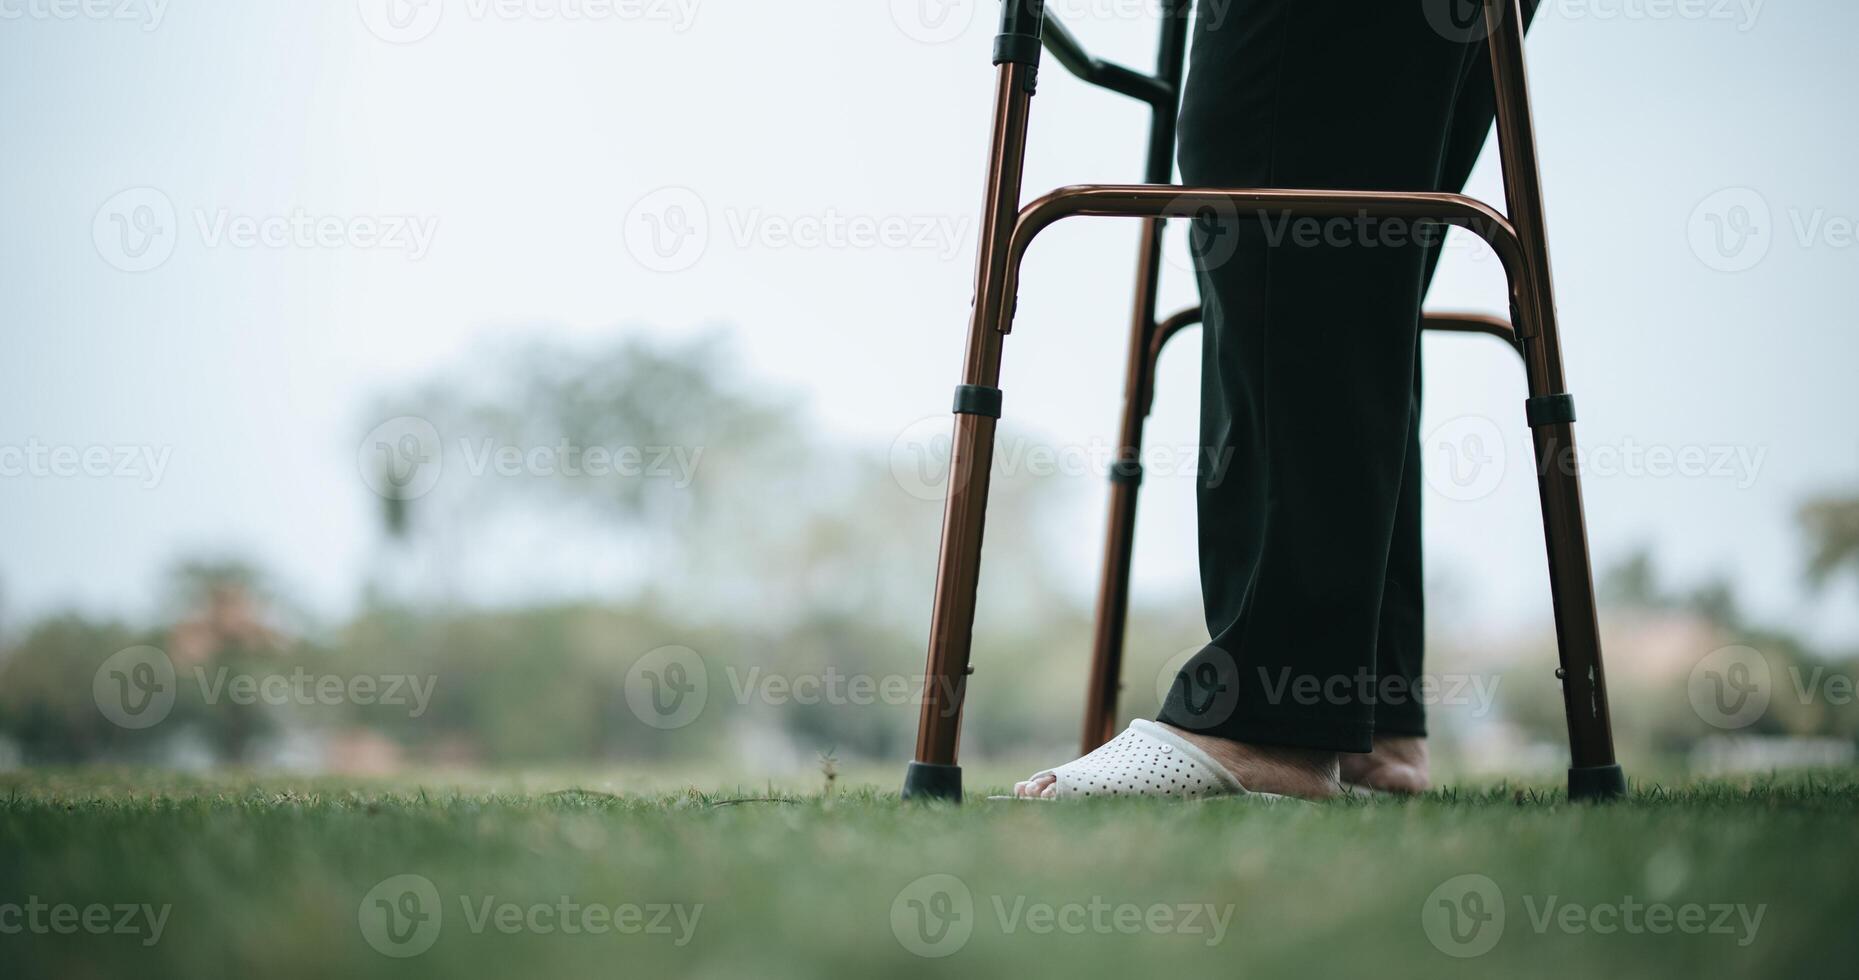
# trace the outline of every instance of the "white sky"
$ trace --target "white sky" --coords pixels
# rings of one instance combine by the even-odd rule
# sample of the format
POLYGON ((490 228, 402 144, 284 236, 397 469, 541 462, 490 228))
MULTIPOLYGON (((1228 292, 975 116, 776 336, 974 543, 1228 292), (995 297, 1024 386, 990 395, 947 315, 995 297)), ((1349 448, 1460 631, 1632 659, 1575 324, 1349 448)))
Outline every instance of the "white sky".
MULTIPOLYGON (((808 396, 815 420, 849 443, 884 448, 920 417, 944 413, 960 362, 990 100, 993 3, 970 0, 695 0, 584 6, 571 0, 445 0, 436 30, 411 44, 388 44, 369 31, 387 0, 130 2, 131 21, 89 17, 63 0, 0 0, 0 447, 109 446, 171 451, 160 480, 0 475, 0 606, 10 618, 68 604, 136 613, 149 607, 159 568, 180 554, 221 545, 257 556, 322 613, 349 607, 376 537, 376 504, 354 467, 370 396, 449 363, 483 339, 538 325, 571 337, 732 325, 755 372, 808 396), (212 244, 219 221, 301 212, 312 217, 436 220, 425 255, 381 248, 212 244), (107 262, 114 195, 147 186, 175 207, 175 249, 157 269, 128 274, 107 262), (678 273, 649 270, 633 254, 647 208, 694 198, 708 216, 701 258, 678 273), (839 218, 930 229, 930 246, 794 245, 781 232, 839 218), (938 44, 905 30, 919 1, 951 15, 938 44)), ((1775 0, 1758 6, 1561 0, 1545 12, 1529 42, 1560 308, 1583 445, 1740 453, 1759 469, 1693 477, 1594 473, 1586 483, 1595 550, 1602 564, 1643 543, 1680 579, 1728 574, 1756 610, 1850 642, 1859 626, 1849 587, 1808 599, 1792 509, 1804 495, 1859 483, 1852 318, 1859 192, 1851 99, 1859 87, 1859 8, 1834 0, 1775 0), (1712 269, 1710 216, 1755 201, 1768 252, 1743 272, 1712 269)), ((1113 429, 1136 226, 1104 220, 1059 226, 1033 249, 1004 377, 1010 420, 1061 446, 1101 443, 1113 429)), ((1470 503, 1429 496, 1430 561, 1466 602, 1495 620, 1547 615, 1546 583, 1518 365, 1497 345, 1463 337, 1429 342, 1427 429, 1466 415, 1495 419, 1510 463, 1492 492, 1470 503)), ((1027 188, 1139 178, 1145 109, 1075 82, 1051 64, 1036 105, 1027 188)), ((1149 484, 1138 561, 1139 589, 1151 596, 1194 588, 1192 508, 1186 480, 1149 484)), ((1062 0, 1053 7, 1101 55, 1146 68, 1155 25, 1142 1, 1062 0)), ((1167 358, 1152 433, 1164 445, 1193 440, 1197 356, 1190 341, 1167 358)), ((1502 310, 1496 261, 1469 245, 1447 259, 1434 306, 1502 310)), ((1099 509, 1092 495, 1067 563, 1085 589, 1095 570, 1099 509)), ((1178 227, 1165 291, 1171 308, 1193 301, 1178 227)), ((1495 160, 1485 160, 1472 192, 1499 198, 1495 160)))

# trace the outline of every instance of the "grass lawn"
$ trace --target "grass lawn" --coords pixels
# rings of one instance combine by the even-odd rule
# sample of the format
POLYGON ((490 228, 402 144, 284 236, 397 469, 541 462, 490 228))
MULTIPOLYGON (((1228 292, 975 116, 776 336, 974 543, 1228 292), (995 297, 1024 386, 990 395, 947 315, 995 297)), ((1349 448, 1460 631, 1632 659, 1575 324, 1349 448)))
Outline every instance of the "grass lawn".
POLYGON ((0 774, 0 975, 26 977, 709 976, 1407 976, 1850 976, 1859 956, 1859 770, 1790 774, 1740 781, 1638 786, 1630 803, 1570 807, 1550 786, 1468 785, 1410 802, 1352 800, 1324 805, 1107 801, 1087 805, 993 804, 900 807, 893 792, 848 787, 829 797, 750 790, 620 793, 518 789, 441 778, 384 782, 259 776, 201 778, 117 771, 0 774))

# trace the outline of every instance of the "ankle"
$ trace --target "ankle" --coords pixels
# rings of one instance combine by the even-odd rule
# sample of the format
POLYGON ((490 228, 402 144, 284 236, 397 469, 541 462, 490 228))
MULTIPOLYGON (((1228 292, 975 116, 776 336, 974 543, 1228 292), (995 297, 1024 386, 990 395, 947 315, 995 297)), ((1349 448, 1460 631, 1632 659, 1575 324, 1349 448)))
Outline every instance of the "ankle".
POLYGON ((1248 791, 1286 795, 1307 799, 1322 799, 1337 795, 1341 791, 1340 756, 1336 752, 1303 748, 1239 742, 1168 726, 1173 731, 1206 753, 1233 775, 1248 791))
POLYGON ((1427 741, 1424 736, 1400 735, 1377 735, 1373 741, 1373 750, 1367 754, 1353 754, 1342 758, 1341 775, 1346 782, 1371 789, 1400 794, 1412 794, 1424 792, 1430 788, 1430 768, 1427 741))

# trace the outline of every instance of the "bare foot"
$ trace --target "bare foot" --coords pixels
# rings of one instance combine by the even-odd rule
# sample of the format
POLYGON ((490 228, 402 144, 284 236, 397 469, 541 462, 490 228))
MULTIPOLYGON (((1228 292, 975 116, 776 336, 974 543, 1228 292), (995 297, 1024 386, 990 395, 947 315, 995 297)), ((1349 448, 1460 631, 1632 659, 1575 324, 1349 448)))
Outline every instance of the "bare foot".
MULTIPOLYGON (((1326 799, 1342 793, 1338 753, 1298 748, 1242 743, 1200 734, 1170 726, 1164 726, 1209 755, 1235 777, 1247 791, 1285 795, 1310 800, 1326 799)), ((1015 784, 1014 795, 1020 797, 1057 797, 1056 776, 1049 774, 1015 784)))
POLYGON ((1377 736, 1373 740, 1373 751, 1367 754, 1345 754, 1340 763, 1341 778, 1345 783, 1369 789, 1399 794, 1418 794, 1430 788, 1427 742, 1423 736, 1377 736))

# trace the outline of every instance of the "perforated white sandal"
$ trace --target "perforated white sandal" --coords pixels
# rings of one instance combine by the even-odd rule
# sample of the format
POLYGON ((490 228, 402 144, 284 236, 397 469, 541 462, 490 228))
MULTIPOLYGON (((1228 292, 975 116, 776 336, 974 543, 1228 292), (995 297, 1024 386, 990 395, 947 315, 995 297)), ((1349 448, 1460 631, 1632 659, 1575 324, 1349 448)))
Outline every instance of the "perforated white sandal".
POLYGON ((1138 719, 1119 736, 1078 760, 1034 774, 1029 781, 1036 781, 1047 774, 1055 777, 1053 797, 992 797, 996 799, 1042 800, 1124 796, 1150 796, 1192 798, 1243 796, 1271 800, 1283 799, 1280 795, 1249 792, 1229 771, 1201 749, 1159 723, 1138 719))

